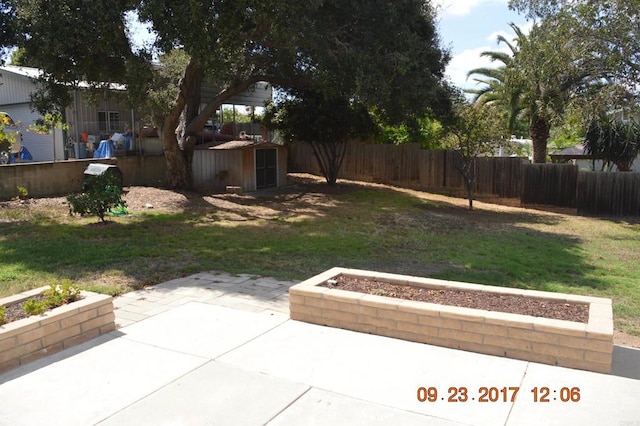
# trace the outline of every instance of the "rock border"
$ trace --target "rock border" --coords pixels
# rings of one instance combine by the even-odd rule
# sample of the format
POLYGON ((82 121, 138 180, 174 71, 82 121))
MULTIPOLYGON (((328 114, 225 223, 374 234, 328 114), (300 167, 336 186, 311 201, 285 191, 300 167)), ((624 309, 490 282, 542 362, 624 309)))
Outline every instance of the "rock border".
POLYGON ((291 319, 451 348, 541 363, 604 373, 610 373, 613 348, 613 322, 611 299, 566 294, 490 286, 336 267, 306 280, 290 288, 289 293, 291 319), (589 321, 585 323, 427 303, 348 291, 319 286, 339 275, 364 277, 388 282, 436 289, 443 288, 489 292, 589 304, 589 321))
MULTIPOLYGON (((17 320, 0 326, 0 373, 25 364, 34 360, 70 347, 115 330, 115 319, 113 297, 106 295, 85 291, 81 291, 82 299, 53 309, 43 314, 17 320)), ((0 299, 0 306, 15 303, 20 303, 32 297, 41 293, 50 287, 45 286, 5 298, 0 299)))

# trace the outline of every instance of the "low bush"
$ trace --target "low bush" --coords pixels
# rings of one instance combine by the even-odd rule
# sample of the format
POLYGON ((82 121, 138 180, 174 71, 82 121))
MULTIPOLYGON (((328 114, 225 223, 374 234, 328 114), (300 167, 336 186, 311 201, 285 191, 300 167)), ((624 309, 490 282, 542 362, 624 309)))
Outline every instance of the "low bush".
POLYGON ((105 215, 112 209, 118 207, 126 207, 126 203, 122 198, 122 192, 118 184, 117 178, 113 175, 104 173, 104 174, 87 177, 85 191, 79 194, 72 194, 66 197, 69 204, 69 214, 80 214, 81 216, 90 215, 94 215, 99 217, 101 221, 105 222, 105 215))

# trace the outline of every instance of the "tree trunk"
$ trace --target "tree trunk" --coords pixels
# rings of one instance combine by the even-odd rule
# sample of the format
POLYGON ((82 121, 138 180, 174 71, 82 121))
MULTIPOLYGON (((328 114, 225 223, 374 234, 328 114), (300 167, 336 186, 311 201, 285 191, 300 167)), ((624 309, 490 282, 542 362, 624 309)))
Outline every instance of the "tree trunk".
POLYGON ((312 142, 310 143, 319 166, 320 170, 329 186, 336 186, 338 175, 343 162, 346 150, 346 142, 312 142))
POLYGON ((532 139, 533 151, 533 163, 546 163, 547 149, 547 143, 549 138, 551 125, 547 119, 542 117, 536 117, 532 119, 530 130, 530 134, 532 139))
POLYGON ((200 69, 192 71, 188 84, 184 84, 184 90, 186 101, 185 107, 180 117, 180 122, 179 129, 181 130, 178 134, 178 142, 181 147, 185 161, 185 174, 187 177, 187 188, 193 188, 193 170, 192 166, 193 160, 193 156, 197 140, 197 132, 201 129, 194 129, 190 124, 198 117, 201 100, 201 88, 204 75, 200 69))
POLYGON ((471 180, 466 179, 466 183, 468 192, 468 196, 469 210, 473 210, 473 209, 474 189, 473 191, 474 182, 471 180))
POLYGON ((192 60, 188 65, 180 84, 180 89, 176 100, 176 104, 164 119, 160 130, 160 134, 167 167, 166 186, 171 189, 193 190, 192 161, 196 138, 194 133, 186 133, 188 122, 198 115, 201 85, 203 77, 203 73, 198 64, 192 60), (178 124, 182 121, 180 128, 178 124))
POLYGON ((180 149, 175 131, 177 126, 177 120, 172 120, 168 116, 160 130, 160 135, 162 142, 165 159, 167 166, 166 186, 170 189, 191 189, 192 185, 192 177, 187 174, 187 165, 183 151, 180 149))

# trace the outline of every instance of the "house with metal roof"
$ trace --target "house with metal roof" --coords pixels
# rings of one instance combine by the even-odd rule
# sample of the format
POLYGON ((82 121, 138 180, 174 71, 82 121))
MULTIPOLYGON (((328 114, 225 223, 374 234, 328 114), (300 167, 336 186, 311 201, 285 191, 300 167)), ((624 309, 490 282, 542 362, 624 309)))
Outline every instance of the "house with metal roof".
POLYGON ((61 160, 65 159, 64 137, 63 132, 59 129, 48 134, 37 133, 34 125, 44 118, 39 113, 31 111, 30 104, 30 96, 36 88, 35 80, 39 75, 39 70, 26 67, 0 66, 0 109, 10 115, 22 134, 22 145, 28 149, 34 161, 46 161, 61 160))

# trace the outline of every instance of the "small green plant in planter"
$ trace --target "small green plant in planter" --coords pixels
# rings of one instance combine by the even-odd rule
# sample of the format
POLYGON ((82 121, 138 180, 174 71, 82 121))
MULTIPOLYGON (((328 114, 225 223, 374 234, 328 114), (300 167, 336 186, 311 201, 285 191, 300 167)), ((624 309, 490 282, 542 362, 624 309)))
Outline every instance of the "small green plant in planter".
POLYGON ((49 305, 46 300, 41 300, 29 299, 21 305, 23 310, 30 316, 36 315, 40 315, 44 313, 49 309, 49 305))
POLYGON ((117 178, 111 174, 103 173, 103 174, 87 177, 85 191, 79 194, 72 194, 66 197, 69 204, 69 215, 78 214, 82 216, 89 215, 97 215, 103 223, 105 220, 105 215, 112 209, 116 207, 126 207, 126 203, 122 198, 122 193, 117 178))
POLYGON ((29 315, 40 315, 51 309, 76 301, 80 295, 80 289, 76 286, 72 284, 70 280, 64 280, 57 284, 52 283, 49 288, 42 293, 43 299, 39 300, 35 299, 30 299, 26 301, 21 305, 23 310, 29 315))
POLYGON ((0 326, 6 323, 6 307, 4 306, 0 306, 0 326))

